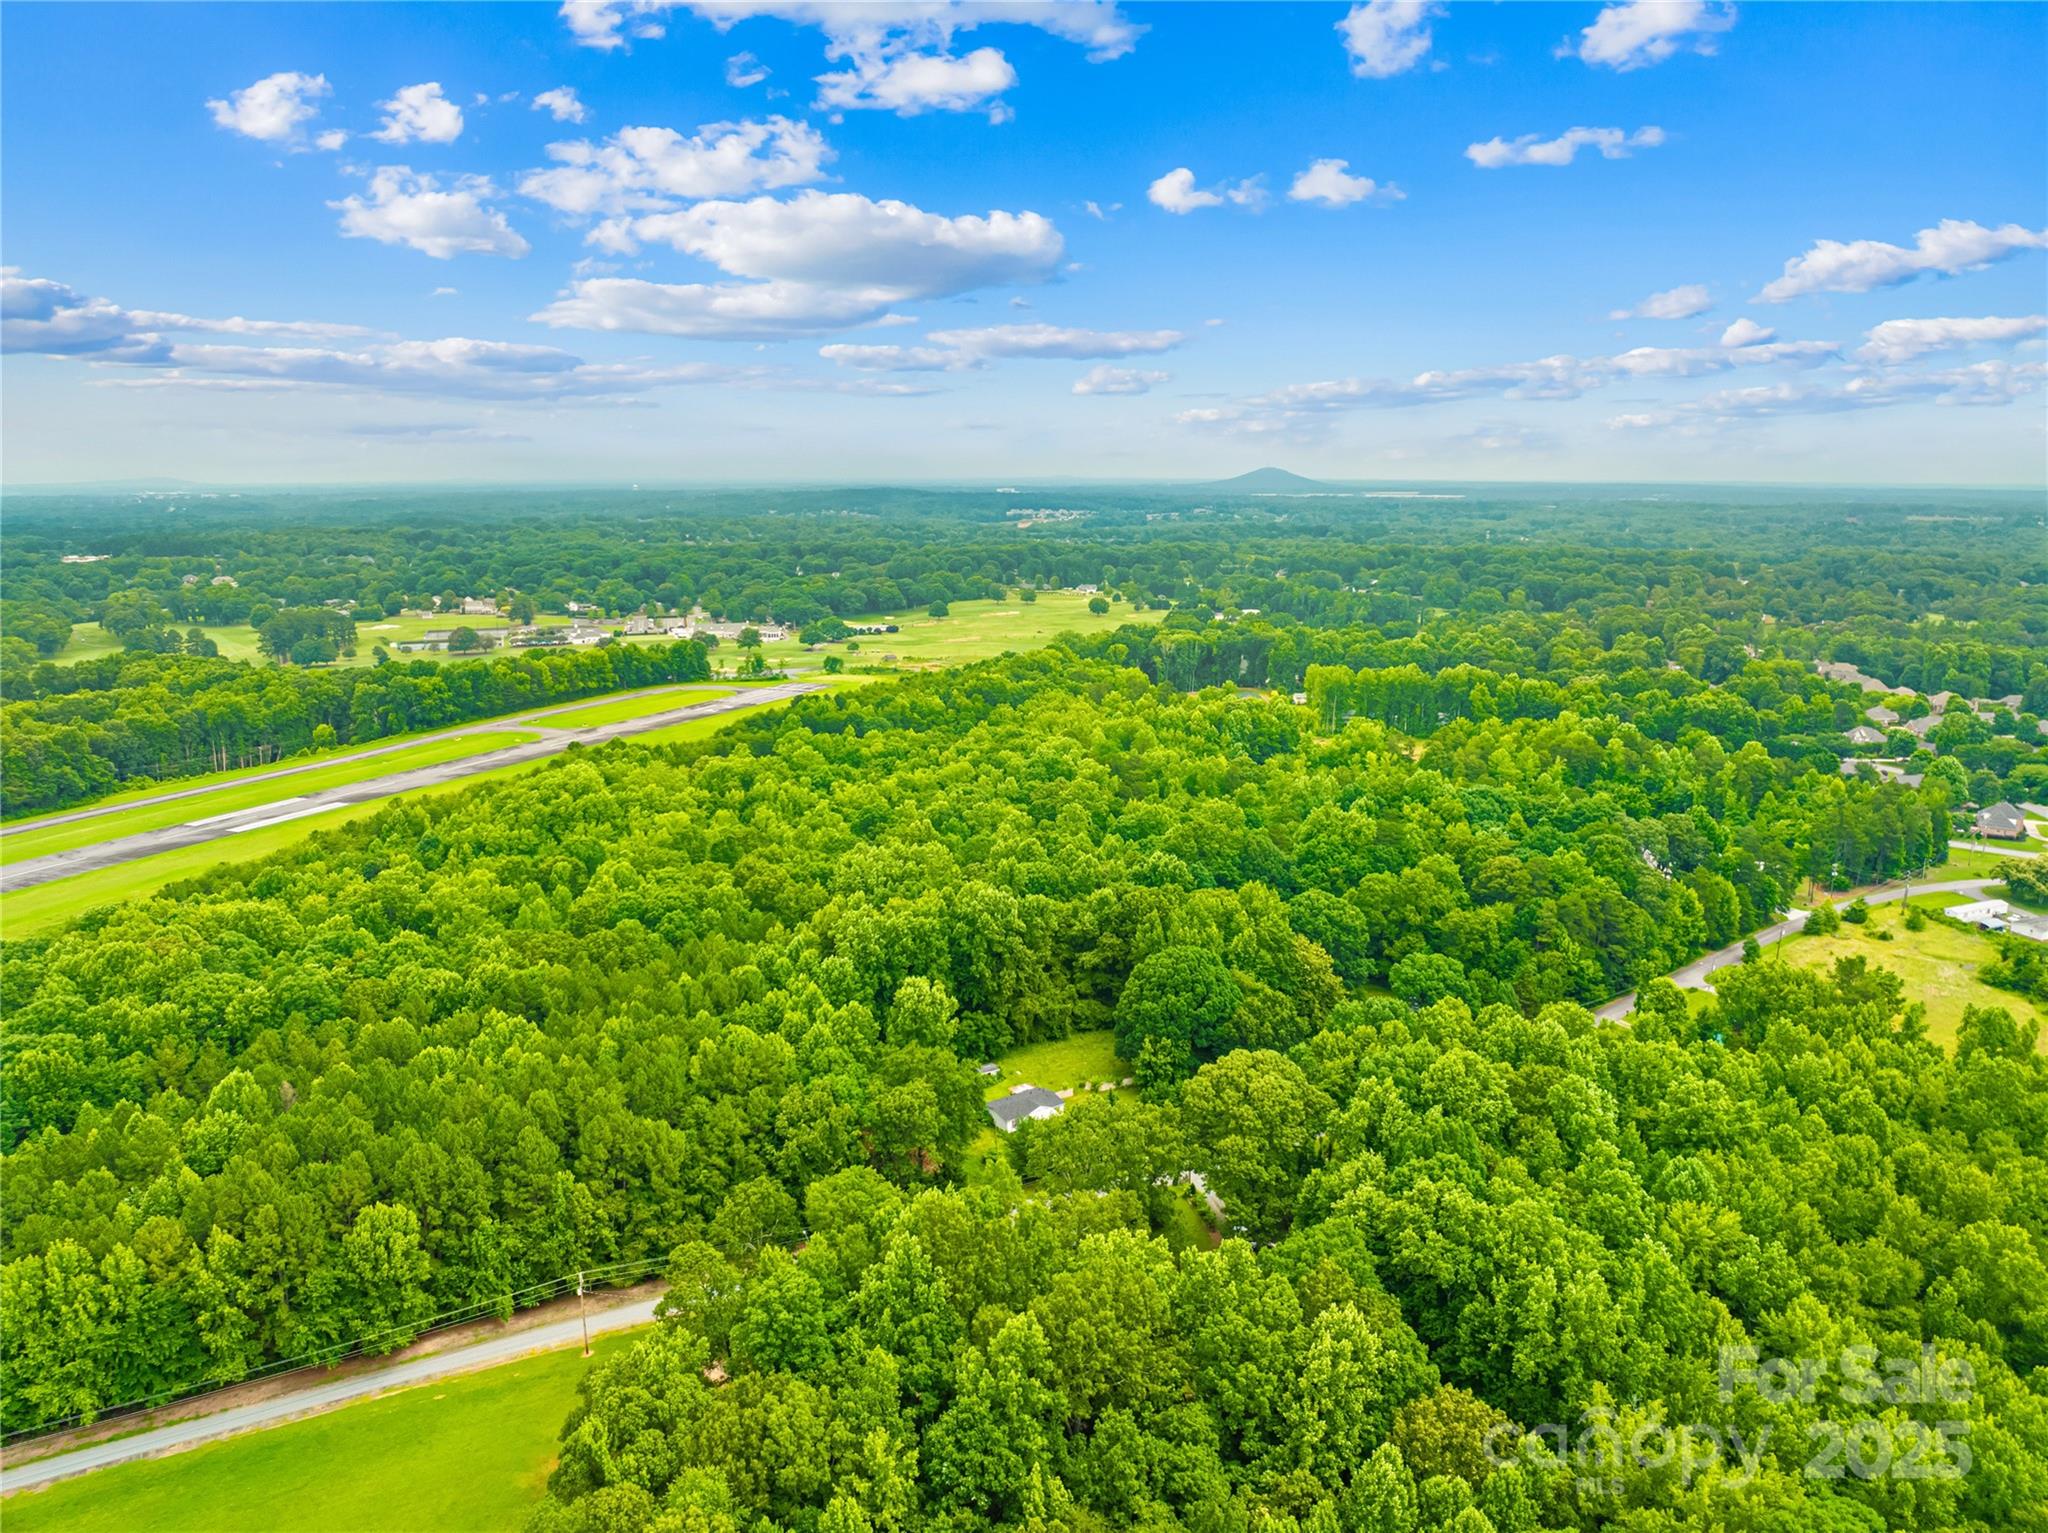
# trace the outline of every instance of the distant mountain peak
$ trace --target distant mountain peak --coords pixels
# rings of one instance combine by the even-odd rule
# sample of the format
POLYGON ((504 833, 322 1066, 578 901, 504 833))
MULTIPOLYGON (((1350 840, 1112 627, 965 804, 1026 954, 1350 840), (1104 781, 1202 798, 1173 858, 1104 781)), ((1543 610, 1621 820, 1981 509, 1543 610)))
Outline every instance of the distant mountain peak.
POLYGON ((1212 483, 1207 488, 1226 490, 1257 491, 1298 491, 1327 489, 1327 485, 1277 467, 1265 466, 1232 478, 1212 483))

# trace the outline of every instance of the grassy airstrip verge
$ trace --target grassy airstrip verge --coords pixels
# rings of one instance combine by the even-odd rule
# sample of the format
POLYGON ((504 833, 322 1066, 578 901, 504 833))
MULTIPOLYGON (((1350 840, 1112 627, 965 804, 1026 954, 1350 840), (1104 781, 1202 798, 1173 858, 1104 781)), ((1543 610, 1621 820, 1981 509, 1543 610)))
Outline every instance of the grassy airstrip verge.
MULTIPOLYGON (((331 829, 382 807, 382 800, 375 798, 198 845, 147 856, 106 870, 72 876, 11 893, 0 899, 0 934, 10 939, 39 935, 71 922, 90 909, 124 900, 149 897, 171 883, 199 875, 219 865, 252 861, 292 846, 315 832, 331 829)), ((671 744, 704 739, 751 713, 743 709, 648 730, 628 737, 630 743, 671 744)), ((413 791, 412 798, 463 791, 475 785, 538 769, 559 756, 482 771, 437 787, 413 791)), ((823 680, 833 686, 857 686, 875 678, 837 677, 823 680)))
MULTIPOLYGON (((515 1530, 543 1493, 559 1430, 590 1362, 573 1347, 439 1380, 162 1459, 115 1466, 6 1499, 3 1512, 9 1533, 344 1533, 376 1529, 432 1529, 439 1533, 515 1530)), ((631 1343, 634 1332, 614 1332, 593 1344, 600 1359, 631 1343)))
MULTIPOLYGON (((0 837, 0 866, 165 827, 187 824, 196 818, 229 813, 400 772, 486 753, 539 738, 534 732, 506 730, 462 735, 377 754, 347 758, 282 776, 224 786, 216 790, 36 829, 10 832, 0 837)), ((176 791, 174 783, 162 789, 176 791)))
POLYGON ((731 686, 708 686, 700 684, 686 685, 661 689, 640 696, 601 700, 559 711, 549 711, 533 718, 531 722, 555 729, 580 730, 640 717, 729 696, 739 688, 731 686))

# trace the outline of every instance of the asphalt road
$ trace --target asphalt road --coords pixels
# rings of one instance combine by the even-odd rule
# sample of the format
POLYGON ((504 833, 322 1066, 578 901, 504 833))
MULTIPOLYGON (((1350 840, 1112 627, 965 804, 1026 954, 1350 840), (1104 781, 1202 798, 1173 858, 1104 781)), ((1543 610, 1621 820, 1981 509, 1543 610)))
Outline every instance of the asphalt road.
MULTIPOLYGON (((165 1455, 396 1389, 580 1343, 582 1322, 573 1318, 487 1339, 385 1368, 313 1385, 273 1398, 0 1469, 0 1495, 23 1490, 116 1464, 165 1455)), ((647 1299, 589 1315, 591 1334, 651 1323, 656 1299, 647 1299)))
MULTIPOLYGON (((1707 979, 1713 972, 1741 961, 1743 946, 1739 943, 1706 955, 1667 976, 1679 989, 1712 989, 1707 979)), ((1979 897, 1999 879, 1980 879, 1916 882, 1909 886, 1914 893, 1953 893, 1979 897)), ((1794 909, 1786 919, 1753 934, 1762 947, 1801 930, 1812 912, 1794 909)), ((1594 1015, 1606 1020, 1623 1021, 1634 1008, 1637 994, 1632 991, 1597 1008, 1594 1015)), ((1874 904, 1897 901, 1906 895, 1907 885, 1864 894, 1865 903, 1874 904)))
MULTIPOLYGON (((581 729, 545 729, 538 739, 473 756, 389 774, 223 814, 203 816, 184 823, 25 860, 0 868, 0 893, 16 891, 77 874, 99 871, 165 851, 196 845, 337 808, 455 782, 469 776, 558 754, 572 744, 593 745, 682 722, 780 702, 821 689, 818 683, 794 682, 743 691, 642 716, 581 729)), ((497 718, 446 732, 452 735, 488 729, 533 728, 533 723, 497 718)), ((601 696, 564 707, 588 707, 615 700, 601 696)), ((316 764, 331 765, 333 757, 316 764)))

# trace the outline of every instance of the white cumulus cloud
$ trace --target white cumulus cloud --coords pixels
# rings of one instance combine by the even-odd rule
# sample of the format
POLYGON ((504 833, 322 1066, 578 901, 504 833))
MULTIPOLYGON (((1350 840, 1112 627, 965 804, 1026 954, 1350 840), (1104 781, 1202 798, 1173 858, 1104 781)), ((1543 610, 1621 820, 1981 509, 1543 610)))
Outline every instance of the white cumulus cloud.
POLYGON ((292 143, 297 141, 301 126, 318 115, 317 100, 330 94, 331 88, 325 76, 292 72, 278 72, 265 77, 247 87, 206 103, 217 125, 250 138, 272 143, 292 143))
POLYGON ((689 137, 669 127, 628 127, 599 145, 583 140, 550 144, 547 151, 558 165, 529 172, 519 181, 519 192, 567 214, 583 216, 665 208, 676 201, 743 195, 754 191, 797 186, 818 180, 834 154, 822 136, 807 124, 776 115, 762 121, 708 124, 689 137))
POLYGON ((1633 307, 1610 311, 1610 319, 1618 321, 1638 318, 1676 320, 1693 317, 1711 308, 1714 300, 1704 284, 1687 284, 1651 294, 1633 307))
MULTIPOLYGON (((819 107, 832 110, 889 110, 905 116, 931 111, 985 111, 996 122, 1011 116, 1000 97, 1017 80, 1002 51, 987 46, 959 55, 952 50, 956 34, 995 24, 1032 27, 1084 47, 1091 61, 1106 61, 1130 52, 1143 28, 1131 22, 1112 0, 871 0, 851 4, 827 0, 566 0, 560 12, 578 43, 607 50, 626 46, 629 39, 661 37, 667 11, 684 8, 725 31, 754 18, 775 18, 795 25, 816 27, 825 35, 827 59, 844 67, 817 76, 819 107)), ((755 83, 767 73, 748 55, 738 55, 727 67, 731 83, 755 83)))
POLYGON ((2025 250, 2048 248, 2048 229, 2034 230, 2013 223, 1994 229, 1966 220, 1947 219, 1932 228, 1920 230, 1912 248, 1870 239, 1845 242, 1822 239, 1801 255, 1786 261, 1782 275, 1765 286, 1755 301, 1777 303, 1816 292, 1862 292, 1903 283, 1925 274, 1951 275, 1983 267, 2025 250))
POLYGON ((1777 335, 1775 330, 1745 317, 1733 321, 1721 334, 1719 345, 1730 348, 1762 345, 1773 341, 1777 335))
POLYGON ((1155 179, 1147 188, 1148 201, 1170 213, 1183 215, 1201 208, 1218 206, 1226 201, 1256 210, 1268 200, 1262 177, 1256 176, 1235 182, 1220 183, 1214 188, 1197 188, 1193 171, 1186 167, 1179 167, 1155 179))
POLYGON ((561 86, 536 94, 531 104, 531 109, 548 111, 555 121, 581 124, 589 118, 588 108, 582 103, 573 87, 561 86))
POLYGON ((851 68, 818 76, 818 106, 833 110, 887 110, 906 117, 930 111, 961 112, 986 109, 994 121, 1007 120, 1011 111, 998 98, 1018 81, 1016 73, 1000 50, 983 46, 964 55, 910 52, 857 58, 851 68))
POLYGON ((1179 331, 1100 331, 1036 323, 933 332, 927 337, 932 343, 980 358, 1023 357, 1086 359, 1160 353, 1182 345, 1187 337, 1179 331))
POLYGON ((1901 319, 1885 321, 1869 330, 1857 356, 1868 361, 1894 366, 1934 351, 1957 349, 1978 344, 2004 344, 2029 339, 2048 332, 2048 315, 1901 319))
POLYGON ((1316 160, 1294 178, 1287 195, 1293 201, 1315 202, 1330 207, 1343 207, 1375 197, 1383 201, 1401 200, 1405 195, 1397 186, 1375 182, 1373 178, 1353 175, 1348 172, 1348 160, 1325 158, 1316 160))
POLYGON ((460 136, 464 121, 461 107, 446 98, 439 82, 425 82, 400 88, 390 100, 378 103, 385 116, 382 125, 371 137, 385 143, 402 144, 416 141, 441 144, 452 143, 460 136))
POLYGON ((1666 138, 1661 127, 1647 126, 1631 134, 1617 128, 1574 127, 1547 141, 1538 134, 1527 134, 1510 141, 1498 137, 1466 148, 1467 158, 1481 168, 1491 169, 1513 166, 1566 166, 1572 164, 1580 148, 1595 148, 1604 159, 1626 159, 1632 149, 1661 146, 1666 138))
POLYGON ((727 338, 761 338, 818 333, 881 321, 895 304, 913 299, 946 297, 981 288, 1045 281, 1057 271, 1064 244, 1053 223, 1033 211, 945 217, 899 201, 808 191, 786 200, 708 201, 670 212, 609 220, 590 235, 593 242, 625 254, 655 242, 707 261, 740 282, 665 284, 607 277, 579 282, 535 319, 553 325, 727 338))
POLYGON ((893 372, 956 371, 980 365, 977 360, 960 351, 941 347, 834 343, 819 348, 819 356, 842 367, 865 371, 893 372))
POLYGON ((1717 36, 1733 27, 1737 11, 1733 4, 1711 4, 1704 0, 1624 0, 1607 6, 1580 34, 1576 44, 1567 42, 1559 53, 1574 54, 1588 64, 1627 71, 1663 62, 1684 48, 1706 56, 1715 53, 1717 36))
POLYGON ((1386 78, 1412 69, 1428 55, 1433 41, 1428 19, 1442 12, 1442 7, 1427 0, 1366 0, 1353 6, 1337 24, 1353 75, 1363 78, 1386 78))
POLYGON ((1103 364, 1091 369, 1072 385, 1074 395, 1139 395, 1148 392, 1151 387, 1169 381, 1171 375, 1165 372, 1128 369, 1103 364))
POLYGON ((769 77, 770 71, 753 53, 744 51, 727 58, 725 68, 725 77, 728 85, 737 88, 747 88, 760 83, 769 77))
POLYGON ((440 260, 464 253, 523 257, 531 246, 512 228, 501 211, 489 205, 497 190, 486 177, 461 177, 444 187, 437 176, 414 173, 406 166, 384 166, 374 172, 366 195, 352 195, 328 205, 342 213, 341 228, 345 236, 405 245, 440 260))

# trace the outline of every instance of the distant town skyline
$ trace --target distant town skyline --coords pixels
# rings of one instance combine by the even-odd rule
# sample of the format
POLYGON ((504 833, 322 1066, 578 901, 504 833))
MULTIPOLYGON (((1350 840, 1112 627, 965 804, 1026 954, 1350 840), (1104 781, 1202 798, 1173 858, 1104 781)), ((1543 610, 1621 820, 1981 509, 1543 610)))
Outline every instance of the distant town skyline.
POLYGON ((578 0, 546 5, 4 5, 4 465, 8 484, 179 480, 228 485, 1207 479, 1270 464, 1321 479, 2040 486, 2048 476, 2048 7, 1999 5, 1441 4, 1402 0, 1330 5, 578 0))

